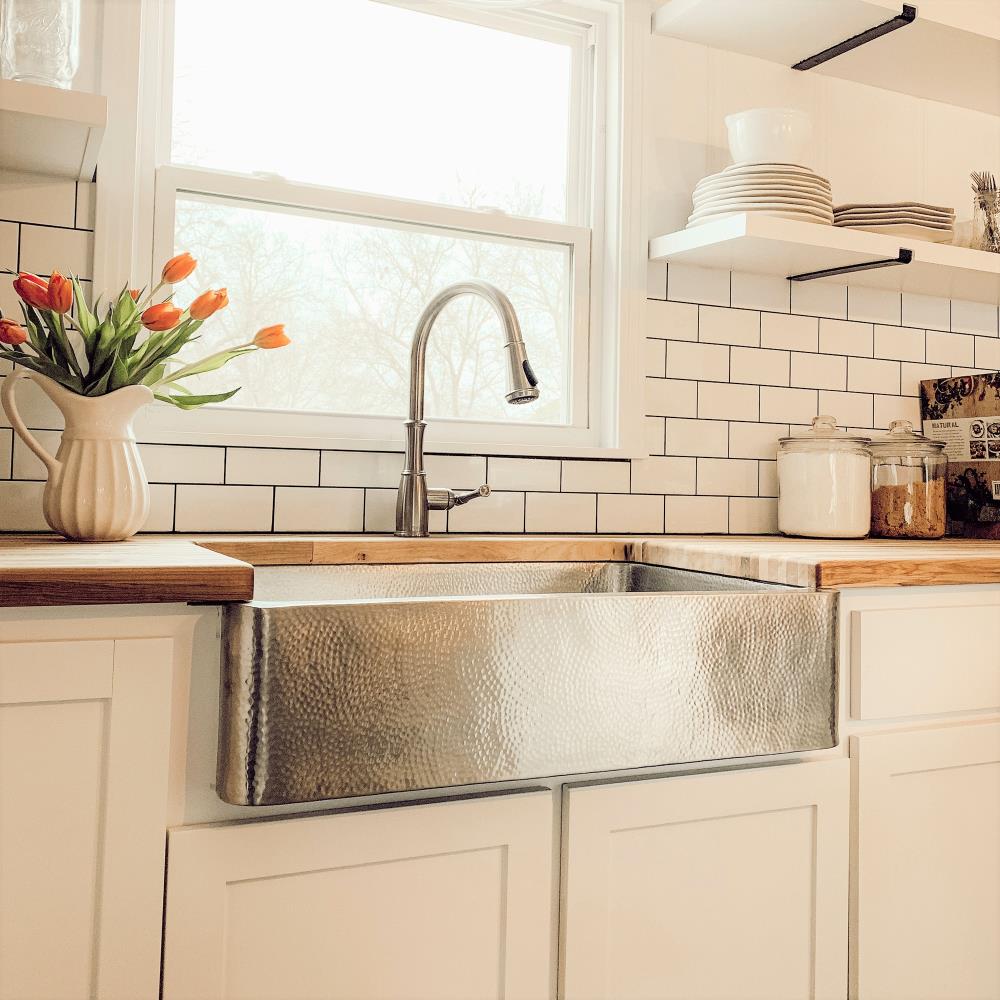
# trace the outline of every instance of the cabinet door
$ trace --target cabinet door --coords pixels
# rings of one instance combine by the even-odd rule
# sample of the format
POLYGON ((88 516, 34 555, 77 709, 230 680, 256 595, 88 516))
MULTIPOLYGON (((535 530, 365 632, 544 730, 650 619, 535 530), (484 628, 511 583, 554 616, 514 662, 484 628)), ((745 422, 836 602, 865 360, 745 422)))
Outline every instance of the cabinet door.
POLYGON ((851 740, 858 771, 857 878, 852 925, 852 995, 863 1000, 996 1000, 1000 995, 1000 724, 990 723, 859 737, 851 740))
POLYGON ((158 994, 164 865, 172 644, 169 639, 0 642, 0 999, 5 1000, 100 998, 104 1000, 153 1000, 158 994))
POLYGON ((281 1000, 315 998, 327 1000, 458 1000, 544 998, 551 996, 552 970, 553 835, 552 792, 546 791, 437 803, 426 803, 249 824, 176 829, 169 836, 164 1000, 281 1000))
POLYGON ((574 788, 567 791, 562 978, 565 1000, 703 1000, 774 1000, 845 997, 847 988, 847 930, 849 761, 837 760, 574 788))

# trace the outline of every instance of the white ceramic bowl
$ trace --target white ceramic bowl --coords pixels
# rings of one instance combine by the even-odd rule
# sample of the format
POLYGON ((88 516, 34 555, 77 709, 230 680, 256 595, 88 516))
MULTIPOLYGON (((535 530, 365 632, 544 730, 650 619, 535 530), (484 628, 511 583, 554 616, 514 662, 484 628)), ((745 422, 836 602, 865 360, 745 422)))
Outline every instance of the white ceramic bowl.
POLYGON ((811 118, 807 113, 796 109, 780 108, 756 108, 726 116, 729 147, 735 163, 807 164, 809 157, 809 146, 812 134, 811 118))

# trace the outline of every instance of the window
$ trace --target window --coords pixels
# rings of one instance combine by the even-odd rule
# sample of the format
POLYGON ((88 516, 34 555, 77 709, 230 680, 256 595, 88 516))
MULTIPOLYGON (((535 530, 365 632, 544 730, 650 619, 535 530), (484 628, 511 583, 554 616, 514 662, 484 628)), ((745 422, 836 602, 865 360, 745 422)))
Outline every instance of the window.
POLYGON ((240 366, 203 376, 198 391, 243 384, 231 402, 201 414, 204 430, 334 438, 360 447, 399 442, 408 399, 409 346, 418 314, 437 291, 456 280, 482 277, 506 291, 516 308, 543 395, 529 407, 505 406, 505 361, 499 324, 488 306, 467 296, 448 305, 435 327, 428 349, 426 416, 435 423, 434 447, 563 452, 617 445, 617 319, 607 322, 617 286, 608 264, 609 165, 607 75, 599 10, 610 0, 532 4, 516 10, 469 0, 291 0, 284 9, 270 0, 242 0, 237 18, 229 0, 165 0, 164 104, 158 119, 152 262, 189 249, 199 260, 199 286, 228 287, 231 305, 203 329, 204 348, 235 342, 262 325, 285 322, 296 348, 242 359, 240 366))

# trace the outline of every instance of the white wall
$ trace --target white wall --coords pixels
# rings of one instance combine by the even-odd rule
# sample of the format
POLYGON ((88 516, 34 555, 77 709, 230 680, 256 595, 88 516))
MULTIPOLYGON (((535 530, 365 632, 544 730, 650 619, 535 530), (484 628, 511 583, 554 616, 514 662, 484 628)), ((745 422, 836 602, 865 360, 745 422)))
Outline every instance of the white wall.
MULTIPOLYGON (((494 495, 431 520, 434 529, 461 532, 774 532, 776 439, 821 411, 834 413, 848 426, 873 432, 900 415, 917 421, 917 380, 1000 365, 998 307, 818 283, 791 286, 783 279, 651 265, 645 328, 646 422, 650 458, 636 462, 435 455, 427 464, 436 484, 468 489, 488 480, 494 495)), ((972 169, 1000 169, 1000 119, 789 69, 668 39, 651 37, 647 84, 646 201, 650 236, 681 227, 690 211, 690 192, 698 179, 728 163, 722 119, 730 111, 761 105, 791 105, 811 111, 817 136, 813 168, 831 179, 835 201, 920 199, 956 207, 960 219, 969 214, 968 175, 972 169)), ((147 444, 143 449, 154 497, 148 531, 390 531, 399 454, 147 444)), ((53 267, 89 275, 92 235, 91 186, 0 176, 0 261, 44 273, 53 267)), ((0 531, 45 530, 40 511, 42 468, 0 423, 0 531)), ((58 444, 58 413, 28 386, 24 406, 47 447, 58 444)), ((7 281, 0 283, 0 310, 16 311, 7 281)))

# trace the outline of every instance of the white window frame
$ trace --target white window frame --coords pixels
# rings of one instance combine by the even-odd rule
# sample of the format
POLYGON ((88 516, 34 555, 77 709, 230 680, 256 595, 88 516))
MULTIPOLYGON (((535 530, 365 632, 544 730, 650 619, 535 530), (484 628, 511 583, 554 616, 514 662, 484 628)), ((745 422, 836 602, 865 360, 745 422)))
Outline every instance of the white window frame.
MULTIPOLYGON (((95 288, 110 289, 151 280, 155 264, 173 253, 174 209, 177 191, 286 206, 297 210, 505 237, 518 237, 571 247, 573 258, 573 345, 568 426, 430 417, 427 450, 464 453, 607 457, 636 457, 642 454, 641 316, 645 284, 645 235, 640 225, 642 55, 649 29, 648 12, 642 0, 581 0, 545 3, 538 13, 477 11, 443 0, 384 0, 425 11, 431 2, 455 18, 541 36, 537 25, 554 16, 576 25, 579 40, 604 56, 592 64, 592 86, 574 86, 574 104, 589 88, 597 95, 594 121, 577 105, 571 113, 572 165, 593 164, 593 173, 573 185, 583 196, 569 207, 567 224, 340 190, 270 177, 168 165, 172 80, 172 0, 135 0, 126 18, 105 19, 104 52, 121 52, 131 39, 141 58, 105 61, 101 79, 113 109, 98 171, 95 288), (578 225, 583 215, 595 221, 594 228, 578 225)), ((231 407, 208 407, 186 413, 160 403, 147 408, 136 424, 142 441, 399 451, 402 445, 402 418, 231 407)), ((564 28, 555 33, 565 43, 564 28)))

